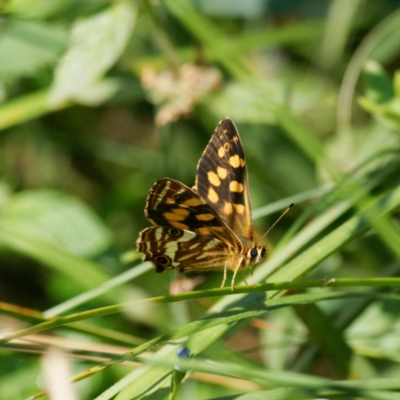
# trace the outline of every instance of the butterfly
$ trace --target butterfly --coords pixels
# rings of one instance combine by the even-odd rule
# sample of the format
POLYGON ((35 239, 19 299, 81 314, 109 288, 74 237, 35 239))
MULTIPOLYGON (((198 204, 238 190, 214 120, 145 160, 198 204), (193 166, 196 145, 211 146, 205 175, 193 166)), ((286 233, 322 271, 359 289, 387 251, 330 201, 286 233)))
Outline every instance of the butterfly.
POLYGON ((267 247, 254 242, 246 163, 242 145, 237 128, 230 118, 225 118, 219 122, 197 165, 197 174, 194 187, 190 188, 177 180, 166 178, 161 179, 154 183, 149 192, 145 208, 145 217, 154 225, 141 231, 137 240, 137 251, 144 254, 143 259, 152 262, 157 273, 172 268, 181 272, 206 272, 220 270, 224 272, 221 288, 225 285, 228 269, 233 271, 231 286, 232 291, 237 272, 254 266, 265 258, 267 247))

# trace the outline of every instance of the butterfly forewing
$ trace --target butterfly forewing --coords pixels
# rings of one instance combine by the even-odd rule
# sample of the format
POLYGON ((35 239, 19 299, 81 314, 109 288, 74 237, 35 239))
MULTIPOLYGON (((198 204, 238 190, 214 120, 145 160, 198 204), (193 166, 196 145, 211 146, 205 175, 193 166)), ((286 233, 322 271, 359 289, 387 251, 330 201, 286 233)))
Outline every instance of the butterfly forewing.
POLYGON ((234 233, 224 224, 216 213, 198 194, 188 187, 180 182, 169 178, 165 178, 156 182, 150 190, 147 201, 145 211, 146 217, 156 226, 170 227, 190 231, 213 238, 217 238, 231 245, 238 251, 242 250, 242 245, 234 233))
POLYGON ((220 121, 197 166, 197 174, 195 188, 197 192, 215 211, 224 223, 232 229, 235 234, 242 238, 253 239, 253 234, 250 203, 248 191, 248 182, 246 162, 240 138, 236 127, 231 119, 226 118, 220 121))

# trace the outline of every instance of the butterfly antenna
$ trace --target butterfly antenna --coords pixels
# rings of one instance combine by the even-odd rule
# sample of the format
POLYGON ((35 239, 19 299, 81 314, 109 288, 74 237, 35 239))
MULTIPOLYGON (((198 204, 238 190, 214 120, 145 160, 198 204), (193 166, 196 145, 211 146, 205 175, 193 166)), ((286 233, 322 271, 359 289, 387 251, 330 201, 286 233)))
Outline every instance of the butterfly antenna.
POLYGON ((261 238, 260 240, 262 240, 275 226, 290 210, 294 205, 294 203, 291 203, 283 212, 278 218, 266 232, 261 238))

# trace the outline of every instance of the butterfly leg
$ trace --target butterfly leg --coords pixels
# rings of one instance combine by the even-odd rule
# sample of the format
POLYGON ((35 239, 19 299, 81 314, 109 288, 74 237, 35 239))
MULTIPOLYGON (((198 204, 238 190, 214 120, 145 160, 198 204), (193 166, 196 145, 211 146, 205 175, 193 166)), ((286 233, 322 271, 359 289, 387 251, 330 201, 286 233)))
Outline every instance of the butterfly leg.
POLYGON ((247 286, 248 284, 246 280, 245 269, 242 269, 242 271, 243 281, 244 281, 247 286))
POLYGON ((234 283, 236 275, 242 264, 243 258, 242 256, 237 264, 237 266, 234 271, 231 283, 231 289, 233 292, 234 288, 234 283))
POLYGON ((236 268, 234 271, 231 283, 231 290, 233 291, 235 287, 234 288, 234 283, 236 275, 239 269, 240 268, 236 268))
POLYGON ((250 278, 253 285, 255 288, 256 283, 254 279, 253 274, 255 267, 255 266, 254 264, 251 268, 251 271, 250 278))
POLYGON ((221 285, 220 288, 223 288, 225 284, 227 276, 227 271, 229 264, 228 260, 227 262, 226 260, 224 268, 223 280, 221 285))

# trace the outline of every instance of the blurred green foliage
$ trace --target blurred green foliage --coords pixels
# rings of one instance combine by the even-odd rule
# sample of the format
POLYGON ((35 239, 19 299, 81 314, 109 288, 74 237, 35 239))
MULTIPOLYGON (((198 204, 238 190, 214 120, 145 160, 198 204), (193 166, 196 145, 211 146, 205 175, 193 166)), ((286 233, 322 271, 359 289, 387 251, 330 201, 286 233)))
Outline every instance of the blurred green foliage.
POLYGON ((0 2, 0 327, 3 338, 0 350, 0 399, 23 399, 75 377, 77 382, 61 390, 75 392, 80 399, 218 399, 399 398, 400 348, 399 336, 400 236, 397 212, 400 206, 400 99, 399 68, 400 0, 314 1, 246 0, 79 1, 75 0, 9 0, 0 2), (257 237, 262 235, 285 207, 293 201, 297 204, 268 236, 269 259, 255 270, 254 281, 265 286, 246 286, 216 290, 223 276, 217 273, 180 281, 182 294, 168 296, 173 282, 184 277, 170 273, 158 274, 133 251, 138 233, 148 225, 143 212, 148 190, 154 181, 165 176, 193 185, 196 164, 219 119, 230 116, 239 128, 247 159, 257 237), (176 350, 187 347, 191 357, 176 357, 176 350))

